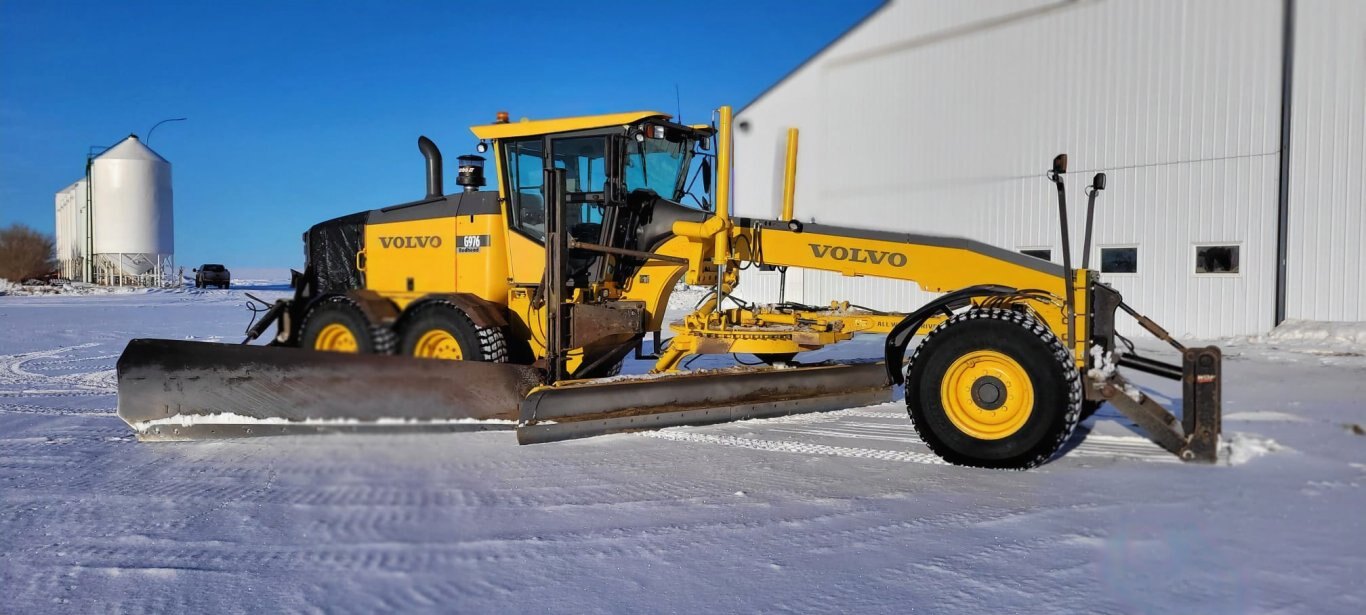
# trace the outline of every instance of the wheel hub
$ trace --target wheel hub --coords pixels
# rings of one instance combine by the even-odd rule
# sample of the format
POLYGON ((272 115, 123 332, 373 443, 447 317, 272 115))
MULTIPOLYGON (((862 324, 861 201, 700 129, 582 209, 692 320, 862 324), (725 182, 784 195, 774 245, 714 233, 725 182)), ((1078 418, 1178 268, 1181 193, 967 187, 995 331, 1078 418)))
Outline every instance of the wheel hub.
POLYGON ((360 348, 356 337, 352 331, 344 325, 336 323, 326 325, 319 333, 314 344, 314 350, 348 353, 357 353, 360 348))
POLYGON ((1032 414, 1034 402, 1033 384, 1024 368, 1011 356, 992 350, 975 350, 962 355, 950 365, 941 384, 941 399, 946 415, 955 428, 970 436, 985 440, 996 440, 1008 437, 1021 429, 1032 414))
POLYGON ((1006 388, 1004 383, 995 376, 987 375, 979 378, 972 384, 971 395, 973 401, 981 408, 987 410, 995 410, 1004 404, 1006 396, 1006 388))
POLYGON ((413 355, 422 358, 431 358, 451 360, 460 360, 464 358, 457 339, 453 335, 446 331, 438 329, 434 329, 425 333, 420 337, 413 350, 413 355))

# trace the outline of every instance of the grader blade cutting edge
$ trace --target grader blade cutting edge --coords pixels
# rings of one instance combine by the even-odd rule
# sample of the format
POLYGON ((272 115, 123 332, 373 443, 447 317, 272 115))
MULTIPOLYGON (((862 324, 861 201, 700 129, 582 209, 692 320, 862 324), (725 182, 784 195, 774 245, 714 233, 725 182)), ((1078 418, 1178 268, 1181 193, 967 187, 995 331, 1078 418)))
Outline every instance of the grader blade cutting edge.
POLYGON ((511 429, 522 398, 538 383, 536 370, 526 366, 470 362, 453 362, 401 357, 305 351, 300 349, 138 338, 130 343, 117 363, 118 415, 132 427, 140 440, 193 440, 318 432, 511 429))
POLYGON ((866 406, 891 401, 892 392, 884 365, 877 363, 736 371, 721 370, 603 382, 586 381, 536 389, 521 405, 521 420, 517 432, 520 444, 534 444, 613 433, 686 425, 699 425, 866 406))

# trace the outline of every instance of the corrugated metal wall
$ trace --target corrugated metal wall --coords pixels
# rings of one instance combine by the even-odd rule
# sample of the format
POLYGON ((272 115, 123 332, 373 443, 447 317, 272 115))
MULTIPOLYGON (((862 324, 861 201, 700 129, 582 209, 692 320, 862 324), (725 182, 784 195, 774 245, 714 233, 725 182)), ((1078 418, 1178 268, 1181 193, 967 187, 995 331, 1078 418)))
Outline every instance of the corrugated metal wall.
MULTIPOLYGON (((1095 171, 1106 170, 1110 183, 1097 208, 1097 246, 1138 245, 1138 274, 1102 276, 1123 292, 1129 302, 1178 334, 1210 337, 1266 331, 1274 319, 1282 0, 1226 0, 1179 2, 1099 0, 1069 2, 964 2, 908 1, 892 3, 740 113, 748 129, 737 134, 737 210, 745 215, 776 216, 783 130, 794 125, 803 129, 797 204, 797 217, 834 224, 966 236, 1014 249, 1049 248, 1060 263, 1055 192, 1043 174, 1054 154, 1068 152, 1073 245, 1079 252, 1085 201, 1081 191, 1095 171), (1241 249, 1241 274, 1195 275, 1195 244, 1228 243, 1241 249)), ((810 303, 847 298, 876 307, 907 310, 927 298, 906 284, 806 272, 789 276, 789 297, 810 303)), ((746 276, 742 293, 771 301, 775 274, 746 276)))
POLYGON ((1310 320, 1366 320, 1366 216, 1366 58, 1366 0, 1298 0, 1292 103, 1292 128, 1288 254, 1287 318, 1310 320))

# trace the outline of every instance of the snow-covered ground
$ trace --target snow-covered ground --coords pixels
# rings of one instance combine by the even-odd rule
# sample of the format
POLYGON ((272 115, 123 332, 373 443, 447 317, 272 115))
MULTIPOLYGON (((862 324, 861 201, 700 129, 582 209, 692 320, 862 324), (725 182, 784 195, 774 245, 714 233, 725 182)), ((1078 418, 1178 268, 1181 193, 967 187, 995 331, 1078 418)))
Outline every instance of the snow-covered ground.
MULTIPOLYGON (((1019 612, 1366 613, 1366 436, 1366 359, 1358 332, 1309 325, 1225 344, 1225 431, 1231 447, 1219 467, 1183 465, 1150 444, 1107 408, 1083 426, 1063 457, 1030 473, 985 471, 941 465, 916 439, 900 402, 826 414, 519 447, 509 432, 291 437, 196 443, 138 444, 115 414, 114 362, 128 338, 147 337, 238 341, 248 319, 242 289, 0 297, 0 612, 756 612, 1019 612)), ((877 356, 881 342, 871 338, 826 351, 827 356, 877 356)), ((1135 378, 1158 401, 1178 391, 1167 382, 1135 378)), ((281 296, 278 280, 253 293, 281 296)), ((693 367, 719 366, 729 358, 706 358, 693 367)))

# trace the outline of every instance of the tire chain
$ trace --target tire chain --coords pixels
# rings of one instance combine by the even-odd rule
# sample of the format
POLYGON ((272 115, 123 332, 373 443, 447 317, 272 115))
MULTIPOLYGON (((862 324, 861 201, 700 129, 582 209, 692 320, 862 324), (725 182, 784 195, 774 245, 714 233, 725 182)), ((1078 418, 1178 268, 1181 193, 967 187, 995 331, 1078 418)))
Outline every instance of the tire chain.
MULTIPOLYGON (((984 318, 1004 321, 1020 326, 1038 337, 1047 345, 1063 368, 1069 390, 1068 396, 1069 408, 1065 418, 1066 424, 1052 445, 1039 455, 1016 469, 1025 470, 1039 466, 1053 457, 1073 433, 1080 420, 1083 396, 1081 376, 1071 354, 1054 333, 1035 318, 1023 312, 1000 308, 972 309, 973 310, 955 315, 931 330, 916 348, 905 366, 906 381, 909 387, 909 375, 922 349, 931 338, 958 322, 984 318)), ((930 449, 942 458, 943 454, 925 438, 920 429, 916 428, 917 434, 930 449)))
POLYGON ((301 336, 307 328, 310 319, 322 304, 327 303, 347 304, 356 310, 367 323, 369 335, 374 349, 374 354, 396 354, 398 346, 398 337, 394 330, 381 324, 372 323, 365 317, 364 312, 355 301, 343 295, 333 295, 320 301, 309 309, 298 330, 301 336))
POLYGON ((464 310, 452 302, 443 300, 435 300, 426 302, 411 314, 437 305, 446 307, 464 318, 477 333, 479 337, 480 350, 485 362, 498 363, 508 363, 508 350, 505 335, 499 327, 483 327, 475 323, 464 310))

